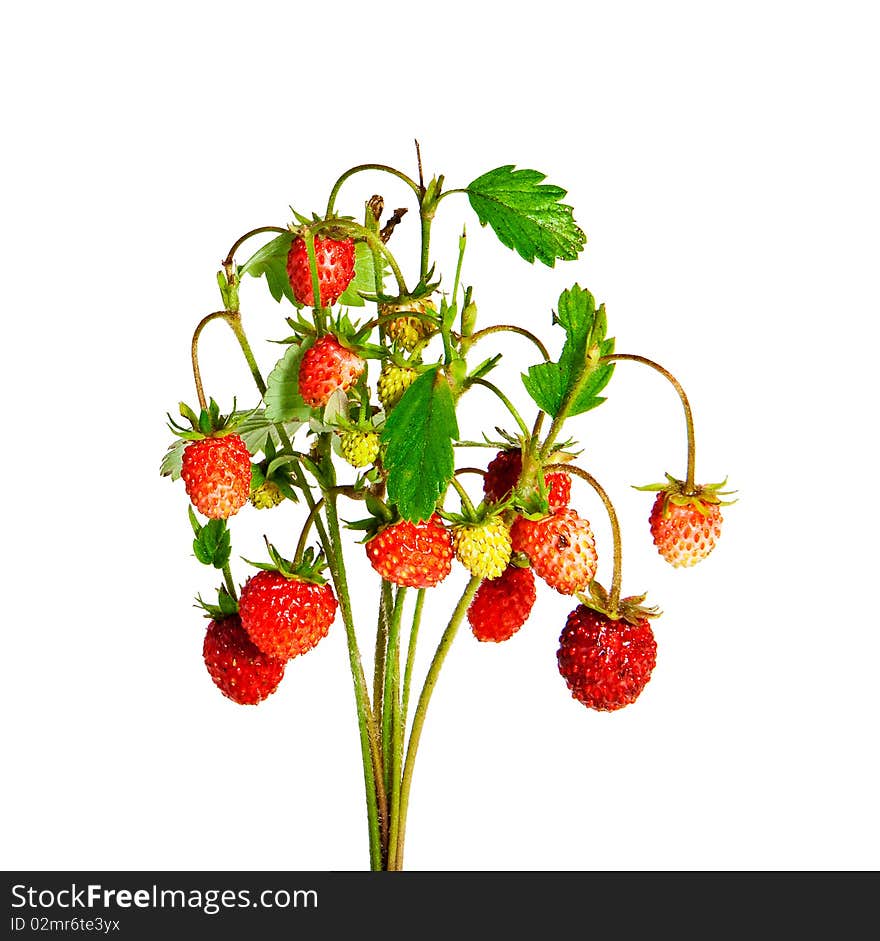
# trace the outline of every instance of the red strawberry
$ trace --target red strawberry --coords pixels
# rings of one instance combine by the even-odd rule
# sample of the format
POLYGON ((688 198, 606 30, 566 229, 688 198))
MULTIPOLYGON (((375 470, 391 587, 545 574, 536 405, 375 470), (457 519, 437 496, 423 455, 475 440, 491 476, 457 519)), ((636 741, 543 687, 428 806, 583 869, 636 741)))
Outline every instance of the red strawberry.
POLYGON ((181 472, 186 491, 193 505, 204 515, 210 518, 225 519, 235 514, 248 500, 251 482, 251 461, 249 452, 242 438, 236 434, 227 434, 216 437, 206 437, 189 441, 183 450, 181 472))
POLYGON ((549 585, 562 594, 570 594, 587 589, 595 574, 597 565, 597 557, 594 537, 588 521, 581 519, 573 509, 562 508, 541 519, 534 521, 518 516, 511 529, 513 551, 523 551, 529 559, 536 573, 549 585))
POLYGON ((569 616, 561 635, 557 657, 559 670, 574 698, 590 708, 601 711, 612 711, 633 703, 647 684, 656 663, 657 646, 648 618, 640 618, 634 624, 622 619, 615 620, 606 615, 580 604, 569 616))
POLYGON ((338 389, 347 391, 364 371, 365 361, 354 352, 341 345, 333 334, 324 334, 305 352, 300 363, 298 382, 300 394, 307 405, 314 408, 326 405, 331 395, 338 389))
POLYGON ((254 644, 264 653, 286 660, 311 650, 328 632, 336 613, 337 601, 330 586, 309 581, 274 570, 262 570, 248 579, 241 592, 239 607, 241 622, 254 644))
POLYGON ((404 520, 384 527, 366 543, 366 551, 372 567, 386 580, 402 586, 421 588, 432 587, 441 581, 450 573, 453 555, 452 536, 435 513, 430 519, 416 523, 404 520))
POLYGON ((534 604, 536 596, 534 577, 530 569, 511 565, 497 578, 482 581, 467 612, 468 621, 477 640, 499 642, 509 639, 526 621, 534 604))
POLYGON ((653 540, 663 558, 675 567, 691 567, 706 558, 715 547, 721 532, 722 517, 719 504, 696 500, 680 506, 670 500, 668 493, 659 492, 653 505, 649 520, 653 540))
MULTIPOLYGON (((353 239, 338 240, 315 237, 314 244, 319 285, 321 307, 328 307, 335 303, 344 292, 354 277, 355 250, 353 239)), ((315 306, 311 272, 305 238, 298 237, 293 240, 288 254, 287 269, 293 293, 299 303, 308 306, 315 306)))
POLYGON ((204 661, 212 680, 225 696, 240 704, 255 705, 265 699, 276 690, 284 674, 285 664, 284 660, 269 656, 262 652, 253 644, 236 615, 210 622, 204 639, 203 652, 204 661))
MULTIPOLYGON (((500 502, 507 499, 519 480, 522 469, 522 452, 516 448, 498 452, 494 459, 489 463, 483 483, 485 496, 491 502, 500 502)), ((551 511, 568 505, 571 491, 571 478, 569 474, 559 471, 545 475, 545 483, 548 489, 548 502, 551 511)))

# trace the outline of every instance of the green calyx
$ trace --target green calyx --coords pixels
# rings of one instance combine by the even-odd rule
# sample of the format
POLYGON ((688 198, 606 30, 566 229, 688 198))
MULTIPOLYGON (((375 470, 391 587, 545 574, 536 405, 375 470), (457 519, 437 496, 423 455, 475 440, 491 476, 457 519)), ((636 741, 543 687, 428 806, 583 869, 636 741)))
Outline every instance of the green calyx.
POLYGON ((327 580, 322 575, 327 566, 322 552, 318 551, 311 547, 305 549, 300 558, 290 561, 281 556, 277 549, 266 539, 265 541, 270 558, 270 562, 256 562, 246 559, 244 561, 260 570, 277 572, 286 578, 309 582, 320 585, 326 584, 327 580))
POLYGON ((203 600, 199 594, 196 599, 197 602, 196 607, 203 609, 205 613, 205 617, 218 621, 238 614, 238 602, 228 591, 223 585, 218 590, 218 599, 216 604, 210 603, 203 600))
POLYGON ((176 422, 168 415, 170 430, 178 437, 190 441, 214 437, 222 437, 236 432, 238 428, 254 412, 236 412, 234 399, 232 411, 227 415, 221 414, 217 402, 212 397, 207 408, 202 408, 198 414, 184 402, 179 403, 179 414, 189 422, 189 428, 176 422))
POLYGON ((611 608, 609 592, 594 579, 589 585, 589 596, 579 592, 576 596, 584 606, 613 620, 622 620, 633 625, 644 619, 657 618, 663 613, 655 606, 645 606, 646 594, 625 597, 618 600, 616 610, 611 608))
POLYGON ((636 486, 632 489, 647 492, 657 492, 663 494, 662 512, 664 516, 668 515, 670 506, 692 506, 704 515, 708 515, 712 506, 729 505, 737 501, 721 499, 737 491, 721 489, 727 484, 727 478, 718 483, 698 485, 689 490, 685 482, 666 473, 667 482, 636 486))

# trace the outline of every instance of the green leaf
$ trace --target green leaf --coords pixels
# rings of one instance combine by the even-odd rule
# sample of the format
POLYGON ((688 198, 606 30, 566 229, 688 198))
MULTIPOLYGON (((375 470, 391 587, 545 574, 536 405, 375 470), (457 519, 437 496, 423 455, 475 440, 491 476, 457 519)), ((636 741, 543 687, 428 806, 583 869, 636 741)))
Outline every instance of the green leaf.
POLYGON ((549 267, 554 267, 556 259, 575 260, 586 245, 586 236, 573 219, 572 208, 560 202, 567 192, 556 186, 541 183, 546 176, 538 171, 525 169, 515 170, 512 164, 488 172, 470 183, 466 189, 471 205, 483 226, 489 224, 501 242, 532 264, 536 258, 549 267))
POLYGON ((453 442, 459 435, 453 396, 448 382, 438 366, 423 373, 409 388, 387 418, 381 437, 386 446, 384 465, 388 472, 388 500, 395 504, 404 520, 418 521, 429 518, 434 511, 439 496, 445 491, 454 472, 453 442))
POLYGON ((300 306, 294 297, 287 272, 287 259, 294 233, 285 233, 278 236, 256 251, 239 269, 239 275, 248 274, 254 277, 265 276, 272 297, 279 303, 283 295, 296 306, 300 306))
MULTIPOLYGON (((280 446, 277 430, 275 427, 276 423, 267 418, 265 410, 258 408, 248 413, 234 412, 234 418, 244 414, 248 415, 236 428, 237 433, 242 437, 249 452, 254 456, 262 450, 268 458, 274 457, 275 449, 280 446)), ((304 422, 297 420, 283 422, 285 430, 291 438, 304 422)))
POLYGON ((560 294, 555 320, 566 332, 566 340, 558 361, 531 366, 521 378, 529 394, 540 408, 555 418, 564 407, 568 416, 580 414, 601 404, 605 400, 596 394, 606 386, 613 371, 613 364, 607 364, 590 366, 587 361, 591 350, 597 359, 614 351, 614 340, 605 338, 607 319, 603 305, 597 311, 592 293, 576 285, 560 294), (572 401, 567 401, 575 386, 582 377, 584 382, 572 401))
POLYGON ((177 438, 167 449, 160 466, 160 472, 161 476, 170 476, 173 481, 180 478, 182 466, 182 457, 184 448, 190 442, 181 438, 177 438))
MULTIPOLYGON (((372 251, 365 242, 357 241, 355 245, 355 274, 353 279, 339 299, 337 303, 342 306, 364 306, 365 302, 359 292, 374 294, 376 290, 374 259, 372 251)), ((383 278, 388 269, 382 258, 382 272, 383 278)))
POLYGON ((199 530, 193 543, 193 552, 200 563, 207 565, 211 565, 221 570, 229 561, 231 552, 231 537, 224 519, 211 519, 199 530))
POLYGON ((269 374, 267 381, 267 390, 264 396, 265 407, 264 417, 271 422, 307 421, 312 411, 305 403, 299 393, 299 367, 302 356, 311 344, 306 341, 298 346, 291 345, 269 374))

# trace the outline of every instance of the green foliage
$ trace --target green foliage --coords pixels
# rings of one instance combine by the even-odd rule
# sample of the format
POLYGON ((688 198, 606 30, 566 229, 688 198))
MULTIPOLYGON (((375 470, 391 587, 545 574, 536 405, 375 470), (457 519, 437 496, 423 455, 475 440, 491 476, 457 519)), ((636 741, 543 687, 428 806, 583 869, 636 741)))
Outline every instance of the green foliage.
POLYGON ((437 365, 419 376, 390 413, 381 436, 386 447, 384 465, 388 472, 387 488, 389 501, 396 505, 402 517, 412 521, 426 520, 433 513, 439 496, 445 491, 454 472, 453 442, 459 435, 452 392, 445 376, 437 365))
POLYGON ((287 259, 293 237, 293 233, 283 233, 275 238, 259 249, 239 268, 239 275, 249 274, 254 277, 265 276, 272 297, 279 303, 283 295, 294 305, 299 306, 294 297, 287 272, 287 259))
POLYGON ((555 418, 564 407, 567 415, 572 416, 588 411, 606 400, 597 394, 607 385, 613 371, 613 364, 596 364, 598 359, 614 351, 614 338, 606 339, 607 320, 603 304, 596 310, 595 301, 591 293, 575 284, 560 295, 555 321, 566 331, 566 339, 559 361, 533 365, 522 378, 525 387, 538 406, 555 418), (569 402, 570 393, 575 393, 573 399, 569 402))
POLYGON ((515 170, 512 164, 488 172, 470 183, 466 189, 471 205, 483 226, 489 224, 504 245, 518 252, 521 257, 532 263, 536 258, 549 267, 554 267, 556 259, 575 260, 586 244, 586 236, 574 221, 571 207, 560 202, 567 192, 556 186, 541 183, 546 176, 538 171, 525 169, 515 170))
POLYGON ((174 481, 178 480, 181 474, 183 450, 188 442, 181 438, 176 438, 174 442, 169 446, 164 455, 160 467, 160 472, 161 476, 168 476, 174 481))
MULTIPOLYGON (((342 306, 364 306, 365 302, 359 292, 374 294, 376 290, 376 278, 373 253, 365 242, 357 241, 355 245, 355 273, 352 281, 338 300, 338 304, 342 306)), ((383 262, 381 274, 383 278, 387 268, 383 262)))
POLYGON ((212 519, 202 526, 190 506, 189 511, 189 517, 195 536, 193 543, 193 552, 200 563, 221 569, 229 562, 231 551, 231 538, 225 519, 212 519))
POLYGON ((298 345, 291 345, 269 374, 267 381, 267 389, 264 395, 265 408, 264 417, 269 422, 307 421, 312 411, 305 403, 299 393, 298 375, 301 358, 310 344, 304 342, 298 345))

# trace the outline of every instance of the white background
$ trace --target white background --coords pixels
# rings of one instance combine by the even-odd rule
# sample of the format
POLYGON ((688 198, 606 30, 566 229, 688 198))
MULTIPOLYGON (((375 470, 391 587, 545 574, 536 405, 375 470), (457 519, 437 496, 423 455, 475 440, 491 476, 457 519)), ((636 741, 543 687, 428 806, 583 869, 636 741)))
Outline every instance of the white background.
MULTIPOLYGON (((520 322, 557 345, 549 314, 561 290, 577 281, 605 302, 618 349, 655 357, 679 377, 695 405, 698 478, 737 487, 718 550, 698 569, 674 571, 653 551, 646 525, 650 497, 628 487, 684 471, 684 427, 675 395, 655 374, 628 363, 617 368, 606 406, 571 423, 587 464, 618 504, 624 536, 624 590, 660 604, 658 668, 638 703, 615 714, 592 713, 570 698, 555 667, 556 640, 572 601, 545 589, 527 626, 506 645, 477 645, 465 627, 453 647, 430 709, 414 782, 406 853, 411 870, 876 870, 878 672, 876 442, 878 175, 876 26, 870 3, 570 4, 550 0, 536 6, 450 2, 431 10, 407 3, 304 5, 281 3, 43 4, 6 11, 3 29, 3 403, 3 834, 4 869, 363 869, 368 864, 362 778, 342 622, 309 656, 290 663, 282 688, 259 708, 240 708, 217 694, 200 661, 204 623, 192 600, 218 581, 193 559, 184 488, 159 477, 167 412, 195 399, 187 356, 193 325, 220 304, 214 274, 233 240, 255 225, 287 224, 290 206, 322 212, 331 183, 352 164, 383 161, 415 173, 413 139, 419 138, 426 169, 458 187, 502 163, 539 169, 564 188, 590 243, 578 262, 529 266, 480 228, 463 196, 443 201, 433 243, 448 288, 462 224, 470 235, 463 280, 475 285, 482 323, 520 322)), ((255 405, 250 377, 222 323, 205 332, 202 366, 209 395, 255 405)), ((245 323, 267 373, 288 330, 262 282, 247 281, 242 292, 245 323)), ((259 555, 263 532, 291 551, 303 514, 289 505, 273 514, 243 513, 233 521, 236 555, 259 555)), ((369 661, 377 584, 353 538, 348 548, 365 660, 369 661)), ((379 191, 389 207, 409 203, 394 179, 367 174, 346 184, 338 208, 360 216, 364 199, 379 191)), ((430 604, 419 665, 422 671, 464 578, 460 566, 430 604)), ((534 358, 516 338, 493 345, 506 356, 494 377, 528 410, 518 375, 534 358)), ((610 534, 595 496, 576 487, 575 501, 597 530, 601 581, 610 581, 610 534)), ((462 407, 462 429, 472 435, 506 419, 479 389, 462 407)), ((394 238, 411 273, 413 214, 394 238)))

